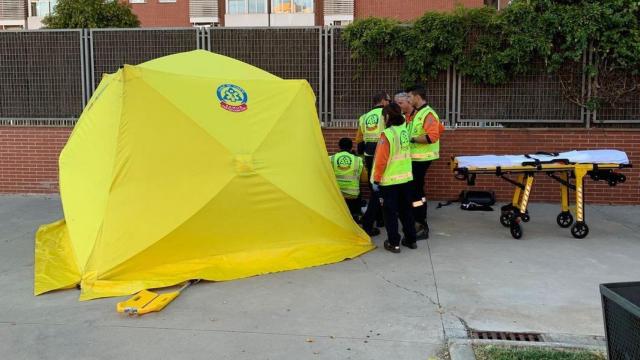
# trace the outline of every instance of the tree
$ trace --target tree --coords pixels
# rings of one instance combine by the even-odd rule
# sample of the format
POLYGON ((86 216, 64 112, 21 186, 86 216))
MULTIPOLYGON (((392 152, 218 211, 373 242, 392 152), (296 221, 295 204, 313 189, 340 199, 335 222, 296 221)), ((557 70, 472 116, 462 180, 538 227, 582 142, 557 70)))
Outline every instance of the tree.
POLYGON ((46 28, 56 29, 79 28, 120 28, 139 27, 140 23, 137 17, 131 10, 130 6, 117 0, 59 0, 52 14, 48 15, 43 19, 43 23, 46 28))

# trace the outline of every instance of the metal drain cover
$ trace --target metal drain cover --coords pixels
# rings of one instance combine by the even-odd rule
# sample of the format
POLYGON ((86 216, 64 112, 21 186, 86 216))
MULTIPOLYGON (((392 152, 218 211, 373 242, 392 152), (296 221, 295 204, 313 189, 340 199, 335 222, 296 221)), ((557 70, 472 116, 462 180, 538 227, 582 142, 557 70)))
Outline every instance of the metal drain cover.
POLYGON ((470 330, 469 334, 471 339, 492 340, 521 341, 534 342, 543 342, 541 334, 535 333, 511 332, 490 331, 486 331, 470 330))

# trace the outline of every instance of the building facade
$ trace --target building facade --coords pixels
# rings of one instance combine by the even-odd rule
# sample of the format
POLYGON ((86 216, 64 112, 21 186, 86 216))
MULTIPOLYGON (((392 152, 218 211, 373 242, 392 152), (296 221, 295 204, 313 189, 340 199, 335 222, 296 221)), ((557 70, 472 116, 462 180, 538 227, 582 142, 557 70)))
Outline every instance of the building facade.
POLYGON ((23 29, 27 27, 27 14, 26 3, 22 0, 0 0, 0 30, 23 29))
MULTIPOLYGON (((357 19, 372 17, 388 17, 403 21, 413 20, 427 11, 452 11, 456 6, 479 7, 486 5, 500 6, 501 0, 120 0, 128 2, 141 23, 141 27, 179 27, 202 26, 255 27, 309 26, 346 25, 357 19)), ((41 27, 43 18, 54 10, 57 0, 0 0, 0 29, 20 28, 37 29, 41 27)), ((509 1, 503 0, 503 5, 509 1)))
POLYGON ((360 19, 370 17, 385 17, 392 18, 403 21, 408 21, 419 17, 428 11, 452 11, 458 6, 473 8, 481 7, 485 5, 485 0, 355 0, 354 15, 355 19, 360 19))
POLYGON ((140 21, 141 27, 187 27, 191 26, 190 15, 190 0, 128 0, 133 12, 137 15, 140 21))

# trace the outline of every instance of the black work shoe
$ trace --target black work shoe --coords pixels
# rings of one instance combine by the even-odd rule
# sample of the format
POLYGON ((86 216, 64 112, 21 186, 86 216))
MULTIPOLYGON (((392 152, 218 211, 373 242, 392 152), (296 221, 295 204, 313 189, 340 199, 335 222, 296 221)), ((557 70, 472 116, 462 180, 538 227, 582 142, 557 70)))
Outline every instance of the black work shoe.
POLYGON ((407 239, 403 239, 401 242, 402 245, 411 249, 417 249, 417 243, 415 241, 411 242, 406 240, 407 239))
POLYGON ((384 225, 384 221, 383 220, 379 220, 377 221, 376 222, 376 227, 381 228, 382 228, 386 225, 384 225))
POLYGON ((400 246, 394 246, 390 244, 388 240, 384 242, 384 248, 389 251, 395 253, 400 253, 401 251, 400 246))
POLYGON ((374 236, 380 235, 380 230, 374 227, 370 230, 365 230, 365 231, 368 235, 373 237, 374 236))
POLYGON ((425 240, 429 238, 429 230, 428 226, 425 226, 421 224, 416 224, 416 239, 419 240, 425 240))

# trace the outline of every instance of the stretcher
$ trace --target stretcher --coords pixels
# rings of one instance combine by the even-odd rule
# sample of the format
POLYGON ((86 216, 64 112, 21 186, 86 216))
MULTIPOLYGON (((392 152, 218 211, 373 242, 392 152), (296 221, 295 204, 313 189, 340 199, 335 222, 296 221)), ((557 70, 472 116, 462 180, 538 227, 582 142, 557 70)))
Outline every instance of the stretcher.
POLYGON ((515 190, 511 202, 501 208, 500 222, 503 226, 509 227, 513 238, 519 239, 523 236, 522 224, 531 221, 527 208, 534 181, 535 174, 544 174, 560 183, 561 205, 561 211, 557 217, 557 224, 561 227, 566 228, 571 227, 571 234, 576 238, 582 239, 588 235, 589 229, 585 222, 584 203, 584 187, 585 177, 589 176, 593 181, 606 181, 611 187, 626 181, 625 175, 614 170, 631 167, 629 160, 625 152, 614 150, 585 150, 557 153, 539 152, 535 154, 519 155, 504 155, 462 156, 452 157, 451 168, 456 178, 460 180, 466 180, 469 185, 474 185, 477 175, 489 174, 497 176, 515 186, 515 190), (575 222, 570 210, 569 197, 569 190, 575 191, 575 222), (516 176, 515 180, 509 176, 516 176))

